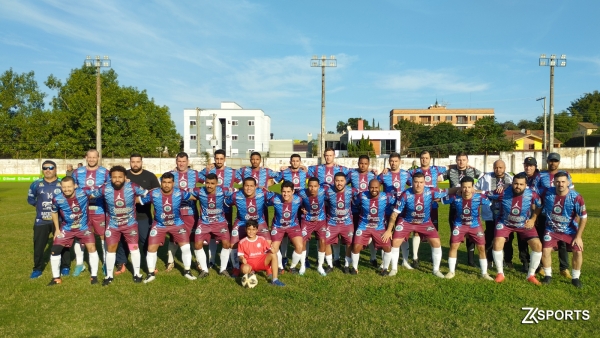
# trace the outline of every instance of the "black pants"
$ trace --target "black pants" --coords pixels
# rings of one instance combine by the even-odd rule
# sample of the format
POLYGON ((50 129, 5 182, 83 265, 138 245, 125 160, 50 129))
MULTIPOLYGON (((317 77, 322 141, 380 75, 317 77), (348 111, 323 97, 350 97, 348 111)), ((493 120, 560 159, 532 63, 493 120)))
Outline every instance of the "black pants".
MULTIPOLYGON (((141 257, 141 265, 144 265, 147 252, 147 242, 151 226, 152 220, 146 217, 141 218, 136 218, 138 225, 138 246, 140 251, 141 257)), ((128 245, 124 236, 121 236, 118 246, 116 254, 116 264, 126 264, 128 260, 128 256, 129 252, 128 245)))
MULTIPOLYGON (((46 261, 44 252, 48 243, 49 234, 53 234, 54 226, 52 223, 47 223, 40 225, 34 225, 33 230, 34 258, 33 259, 34 263, 33 270, 43 271, 46 261)), ((66 268, 70 268, 71 257, 69 248, 63 248, 61 255, 61 269, 66 268)))
MULTIPOLYGON (((558 241, 557 246, 558 244, 558 252, 560 271, 567 270, 569 269, 569 258, 568 253, 566 247, 566 243, 562 241, 558 241)), ((546 217, 543 215, 538 215, 536 222, 536 229, 538 233, 538 237, 539 237, 541 241, 544 237, 546 230, 545 231, 546 221, 546 217)))
MULTIPOLYGON (((493 261, 493 257, 492 253, 493 249, 493 243, 495 235, 495 221, 485 221, 485 229, 484 234, 485 232, 486 250, 486 257, 489 262, 493 261)), ((513 253, 513 249, 512 242, 514 237, 514 233, 511 233, 508 238, 505 242, 503 249, 504 255, 504 262, 512 262, 514 251, 513 253)))

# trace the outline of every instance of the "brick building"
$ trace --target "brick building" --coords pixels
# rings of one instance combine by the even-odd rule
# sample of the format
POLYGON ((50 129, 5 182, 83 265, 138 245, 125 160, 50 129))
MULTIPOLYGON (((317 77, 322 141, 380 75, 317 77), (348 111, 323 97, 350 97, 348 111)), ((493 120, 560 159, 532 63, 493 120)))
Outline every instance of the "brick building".
POLYGON ((400 119, 408 120, 426 125, 434 125, 443 122, 451 123, 459 129, 465 129, 471 127, 476 121, 485 117, 494 117, 494 109, 490 108, 465 108, 449 109, 445 106, 439 104, 437 102, 426 109, 394 109, 390 111, 390 130, 400 119))

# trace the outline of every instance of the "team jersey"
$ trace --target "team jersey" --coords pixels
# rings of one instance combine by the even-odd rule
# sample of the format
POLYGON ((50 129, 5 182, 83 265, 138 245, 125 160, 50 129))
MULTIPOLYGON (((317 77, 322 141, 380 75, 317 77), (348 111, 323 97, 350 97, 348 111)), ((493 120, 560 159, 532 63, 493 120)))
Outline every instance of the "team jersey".
POLYGON ((174 188, 170 194, 164 194, 161 188, 156 188, 148 192, 148 194, 141 199, 144 204, 151 203, 154 208, 154 219, 152 225, 161 228, 168 226, 183 226, 184 222, 181 218, 181 205, 190 199, 191 195, 188 191, 178 188, 174 188))
POLYGON ((568 194, 564 196, 561 196, 556 193, 556 188, 549 188, 543 196, 543 213, 546 217, 546 230, 548 231, 573 235, 577 233, 579 224, 575 220, 577 215, 580 219, 587 218, 586 208, 583 197, 580 194, 573 190, 569 190, 568 194))
POLYGON ((400 168, 400 171, 396 173, 389 170, 386 174, 381 174, 377 177, 379 181, 383 184, 383 192, 389 193, 398 194, 405 190, 406 185, 411 185, 411 181, 409 172, 400 168))
POLYGON ((225 188, 233 188, 235 183, 240 183, 236 179, 236 170, 229 167, 223 166, 220 170, 215 167, 207 171, 208 170, 202 170, 198 172, 198 180, 201 182, 205 182, 207 175, 212 173, 217 175, 218 179, 218 186, 225 188))
POLYGON ((300 169, 296 171, 292 171, 291 168, 288 168, 276 174, 278 175, 273 179, 277 183, 284 181, 291 181, 294 185, 294 192, 298 192, 306 188, 307 172, 300 169))
POLYGON ((325 205, 326 197, 328 189, 320 187, 318 191, 316 196, 308 196, 308 189, 303 189, 298 192, 298 196, 302 199, 302 205, 306 212, 302 217, 303 220, 314 222, 315 221, 319 221, 326 220, 325 205))
POLYGON ((229 197, 233 194, 233 189, 225 188, 225 189, 218 186, 213 194, 208 194, 205 187, 192 189, 191 194, 198 199, 200 207, 200 215, 199 219, 202 224, 208 224, 226 222, 224 210, 225 206, 225 199, 229 197))
MULTIPOLYGON (((547 171, 543 171, 539 173, 539 177, 537 181, 536 188, 538 194, 543 195, 546 191, 554 186, 554 177, 556 173, 551 173, 547 171)), ((574 185, 572 184, 572 180, 570 174, 562 169, 557 172, 562 172, 567 173, 567 177, 569 184, 569 189, 574 189, 574 185)))
POLYGON ((238 242, 238 256, 243 256, 247 259, 259 258, 260 257, 270 250, 270 246, 266 239, 260 236, 256 236, 254 240, 250 240, 247 236, 238 242))
MULTIPOLYGON (((82 189, 86 188, 93 189, 94 187, 98 187, 111 182, 109 172, 109 170, 101 166, 100 166, 95 170, 88 170, 87 167, 82 167, 75 169, 72 176, 74 179, 77 186, 82 189)), ((88 212, 91 214, 103 214, 105 213, 103 197, 101 196, 97 198, 90 198, 88 206, 88 212)))
POLYGON ((72 197, 68 198, 62 193, 57 193, 52 200, 52 213, 58 213, 60 220, 60 229, 66 231, 77 229, 82 230, 88 230, 87 221, 87 216, 88 196, 82 189, 76 188, 72 197))
POLYGON ((52 198, 56 195, 62 192, 60 185, 60 178, 52 182, 48 182, 43 179, 38 179, 31 184, 28 193, 27 202, 36 208, 36 217, 34 225, 38 225, 50 223, 52 222, 52 198))
MULTIPOLYGON (((175 187, 182 189, 193 189, 195 188, 199 178, 197 170, 189 169, 186 171, 180 172, 176 170, 170 172, 174 175, 175 187)), ((181 205, 181 215, 187 216, 192 215, 198 216, 198 212, 195 201, 191 200, 185 200, 181 205)))
POLYGON ((328 211, 327 224, 331 226, 344 225, 352 225, 353 223, 351 215, 351 207, 353 199, 358 193, 358 191, 350 187, 345 187, 344 190, 338 192, 333 189, 329 189, 326 191, 327 195, 327 201, 329 205, 328 211))
POLYGON ((525 189, 521 195, 515 196, 512 188, 509 188, 498 194, 493 191, 487 192, 486 195, 490 199, 498 201, 500 209, 497 221, 497 228, 501 228, 505 226, 516 228, 522 228, 525 226, 525 222, 531 217, 532 209, 534 205, 538 208, 542 206, 540 197, 536 192, 530 189, 525 189))
POLYGON ((258 224, 265 223, 264 215, 264 211, 266 207, 266 200, 271 198, 276 194, 263 188, 257 188, 255 192, 255 196, 251 198, 246 197, 241 190, 234 193, 230 196, 226 198, 225 203, 230 206, 236 206, 237 212, 235 223, 238 226, 246 226, 246 222, 249 220, 255 220, 258 224))
POLYGON ((518 173, 526 176, 526 183, 529 189, 537 189, 537 187, 540 177, 540 172, 537 168, 536 170, 532 176, 527 176, 525 172, 518 173))
POLYGON ((470 167, 465 168, 467 169, 460 169, 453 167, 444 173, 443 178, 449 180, 450 187, 460 187, 460 182, 462 178, 466 176, 471 177, 474 179, 478 179, 482 176, 482 172, 480 170, 470 167))
POLYGON ((425 187, 433 187, 433 188, 437 187, 438 179, 440 175, 444 176, 447 172, 447 168, 442 166, 429 166, 429 168, 427 169, 420 168, 410 169, 408 172, 411 177, 408 182, 408 185, 412 185, 412 176, 416 173, 423 173, 425 181, 425 187))
POLYGON ((283 195, 276 194, 267 199, 267 205, 274 207, 274 215, 272 225, 272 227, 278 228, 285 227, 293 227, 298 225, 297 218, 297 214, 302 203, 301 199, 298 195, 294 194, 291 202, 285 202, 282 196, 283 195))
POLYGON ((358 224, 358 229, 365 230, 368 228, 373 228, 376 230, 383 230, 386 228, 385 217, 387 207, 391 204, 393 205, 396 201, 395 195, 393 194, 380 193, 377 197, 372 198, 369 190, 358 194, 355 199, 355 203, 359 207, 360 213, 360 220, 358 224))
POLYGON ((420 224, 429 222, 430 220, 432 205, 434 203, 434 199, 440 199, 447 196, 447 189, 432 188, 424 187, 424 191, 422 193, 418 194, 414 192, 413 188, 410 188, 401 193, 401 195, 397 198, 396 205, 394 212, 398 213, 405 221, 415 224, 420 224))
POLYGON ((251 169, 253 168, 247 166, 243 167, 236 171, 236 181, 241 182, 248 177, 252 177, 256 180, 257 186, 263 188, 267 188, 268 186, 269 179, 274 179, 279 175, 272 170, 268 168, 260 167, 256 169, 251 169))
POLYGON ((334 188, 334 175, 339 172, 345 173, 343 174, 348 176, 349 169, 343 166, 336 165, 328 166, 323 164, 321 165, 310 166, 308 169, 308 177, 316 177, 319 181, 321 186, 328 185, 332 188, 334 188))
POLYGON ((463 226, 473 228, 481 226, 479 211, 481 206, 491 206, 491 201, 484 195, 476 193, 469 199, 466 199, 461 196, 455 195, 449 195, 441 199, 443 204, 453 204, 457 211, 454 220, 451 220, 454 227, 459 227, 463 226))
POLYGON ((136 184, 131 182, 125 182, 120 190, 116 190, 112 185, 112 183, 107 183, 95 189, 85 191, 92 198, 104 197, 106 214, 109 219, 107 223, 109 227, 116 228, 120 226, 128 226, 137 225, 136 216, 136 197, 143 197, 147 195, 148 191, 142 188, 136 184))

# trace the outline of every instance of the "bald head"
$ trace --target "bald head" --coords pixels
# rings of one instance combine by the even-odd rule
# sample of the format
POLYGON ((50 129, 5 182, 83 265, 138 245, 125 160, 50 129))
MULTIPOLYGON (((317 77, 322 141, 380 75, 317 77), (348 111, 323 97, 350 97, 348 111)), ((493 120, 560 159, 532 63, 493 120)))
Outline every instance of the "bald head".
POLYGON ((498 160, 493 163, 493 168, 494 172, 497 177, 503 177, 505 173, 506 167, 505 162, 502 160, 498 160))

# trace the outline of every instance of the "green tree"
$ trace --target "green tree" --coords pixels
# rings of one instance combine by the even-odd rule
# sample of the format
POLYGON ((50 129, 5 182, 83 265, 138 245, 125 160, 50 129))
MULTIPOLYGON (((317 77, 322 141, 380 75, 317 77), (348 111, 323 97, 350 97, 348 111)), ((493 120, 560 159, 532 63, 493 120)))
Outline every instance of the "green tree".
POLYGON ((596 90, 591 93, 586 93, 576 100, 571 102, 571 105, 566 109, 572 116, 578 118, 578 120, 583 122, 600 123, 600 93, 596 90))
POLYGON ((577 116, 572 116, 565 110, 564 110, 554 116, 554 132, 555 138, 559 139, 560 141, 565 142, 573 137, 578 127, 579 117, 577 116))
POLYGON ((503 124, 497 123, 494 117, 485 117, 485 118, 477 120, 472 128, 467 129, 465 133, 469 140, 466 146, 469 150, 470 153, 477 154, 498 153, 501 151, 509 151, 514 150, 516 143, 505 138, 503 124))
POLYGON ((432 152, 438 153, 442 156, 447 156, 458 152, 467 150, 467 139, 465 133, 457 128, 451 123, 442 122, 433 127, 426 132, 419 134, 414 143, 412 148, 416 150, 428 150, 432 152))
POLYGON ((526 120, 524 119, 520 120, 517 124, 517 130, 523 129, 528 130, 543 130, 543 117, 539 117, 534 121, 526 120))
POLYGON ((370 138, 365 139, 363 135, 360 140, 356 144, 352 143, 349 143, 347 148, 349 157, 357 157, 361 155, 367 155, 371 157, 375 157, 375 153, 374 148, 371 142, 370 143, 370 138))
POLYGON ((502 123, 501 124, 501 125, 504 130, 519 130, 519 127, 511 120, 509 120, 502 123))
MULTIPOLYGON (((349 126, 354 130, 358 130, 358 122, 362 118, 350 118, 346 121, 348 122, 338 121, 338 122, 336 126, 336 129, 338 133, 343 133, 347 131, 347 127, 349 126)), ((363 126, 364 130, 369 130, 374 129, 369 124, 367 120, 362 119, 363 120, 363 126)))
POLYGON ((394 129, 401 131, 401 150, 403 151, 408 148, 412 146, 414 141, 420 136, 425 135, 424 134, 431 128, 422 124, 403 119, 400 119, 397 124, 394 125, 394 129))

